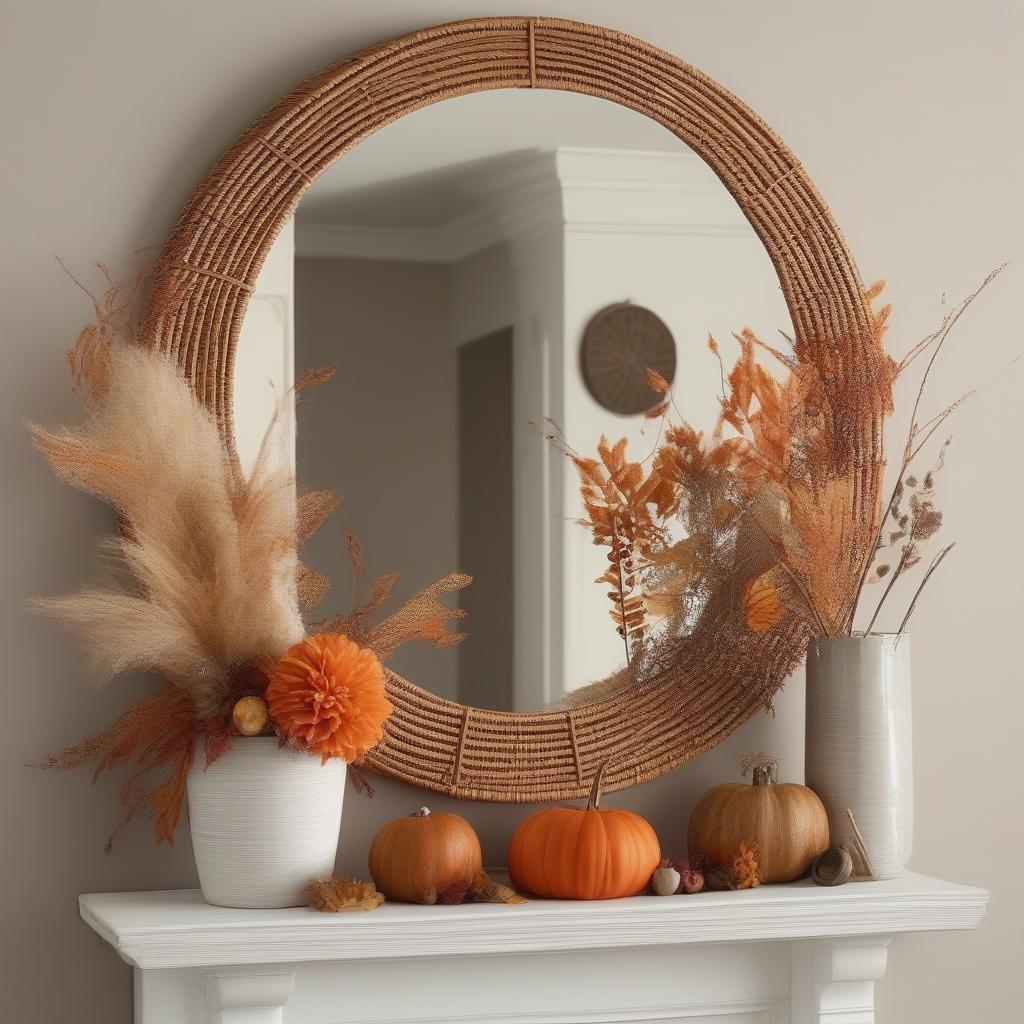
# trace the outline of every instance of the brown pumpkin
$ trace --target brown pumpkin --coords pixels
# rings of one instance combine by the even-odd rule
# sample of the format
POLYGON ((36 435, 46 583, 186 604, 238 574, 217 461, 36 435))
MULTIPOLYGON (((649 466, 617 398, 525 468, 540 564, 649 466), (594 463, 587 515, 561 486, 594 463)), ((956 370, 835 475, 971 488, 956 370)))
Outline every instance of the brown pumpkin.
POLYGON ((433 814, 425 806, 417 811, 387 823, 377 833, 371 845, 368 861, 369 871, 377 888, 390 900, 422 904, 435 904, 447 892, 466 888, 482 869, 481 847, 476 833, 466 820, 454 814, 443 813, 433 814))
POLYGON ((587 900, 616 898, 636 895, 644 890, 660 860, 659 842, 653 828, 643 817, 625 810, 599 808, 604 767, 597 772, 586 809, 563 807, 548 808, 534 813, 521 822, 513 836, 508 851, 508 865, 512 881, 517 887, 540 897, 587 900))
POLYGON ((796 784, 775 784, 776 762, 764 759, 752 767, 752 783, 728 783, 712 788, 700 800, 691 815, 688 828, 688 847, 690 858, 701 854, 715 864, 730 864, 743 839, 756 842, 759 880, 764 883, 790 882, 807 874, 813 862, 829 845, 828 816, 819 797, 807 787, 796 784))

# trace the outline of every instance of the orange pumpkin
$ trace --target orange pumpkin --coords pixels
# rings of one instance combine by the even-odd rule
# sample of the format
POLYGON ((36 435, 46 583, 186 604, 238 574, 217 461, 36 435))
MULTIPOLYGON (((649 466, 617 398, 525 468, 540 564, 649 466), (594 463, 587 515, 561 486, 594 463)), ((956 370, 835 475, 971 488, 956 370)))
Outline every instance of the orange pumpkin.
POLYGON ((518 827, 509 845, 508 862, 511 879, 517 887, 540 897, 589 900, 618 898, 636 895, 645 889, 660 859, 659 843, 653 828, 643 817, 625 810, 599 808, 604 767, 597 772, 586 809, 558 807, 541 810, 529 816, 518 827))
POLYGON ((811 789, 799 784, 775 784, 776 765, 773 760, 753 765, 751 783, 728 783, 712 788, 700 800, 691 815, 688 828, 688 849, 690 857, 702 854, 714 864, 730 864, 744 839, 756 842, 759 881, 766 883, 789 882, 806 875, 816 857, 829 846, 828 816, 820 799, 811 789))
POLYGON ((465 889, 482 869, 481 847, 477 835, 469 823, 457 815, 444 813, 434 814, 424 807, 411 814, 387 823, 377 832, 369 852, 369 870, 376 886, 388 899, 419 904, 434 904, 449 890, 465 889))

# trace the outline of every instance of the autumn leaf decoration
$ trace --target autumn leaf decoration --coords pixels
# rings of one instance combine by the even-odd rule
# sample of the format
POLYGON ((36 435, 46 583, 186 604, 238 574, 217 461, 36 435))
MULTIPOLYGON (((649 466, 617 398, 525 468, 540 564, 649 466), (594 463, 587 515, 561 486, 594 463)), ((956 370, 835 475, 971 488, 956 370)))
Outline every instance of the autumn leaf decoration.
POLYGON ((663 401, 645 414, 646 419, 661 419, 669 409, 670 401, 669 395, 670 385, 663 375, 651 368, 646 368, 646 377, 649 387, 657 394, 663 396, 663 401))
POLYGON ((584 524, 590 527, 594 543, 608 548, 608 567, 596 582, 608 586, 607 595, 612 604, 610 615, 624 643, 628 662, 631 657, 631 646, 642 639, 649 628, 645 593, 639 582, 639 565, 648 561, 653 550, 664 543, 665 535, 662 520, 672 493, 662 486, 662 479, 656 471, 646 472, 640 463, 629 461, 626 456, 627 440, 623 439, 612 446, 603 436, 598 445, 598 459, 585 458, 573 452, 569 454, 580 476, 583 502, 586 513, 584 524))
MULTIPOLYGON (((808 637, 850 634, 864 585, 881 585, 882 595, 864 630, 871 633, 896 582, 925 559, 925 547, 943 525, 934 489, 950 441, 942 443, 927 472, 916 468, 930 440, 969 395, 959 397, 929 418, 919 414, 929 373, 944 342, 972 301, 1000 273, 1000 267, 945 317, 941 325, 897 362, 882 345, 891 307, 879 304, 883 281, 864 290, 868 332, 853 377, 840 348, 813 352, 800 337, 773 348, 747 328, 735 335, 738 357, 727 367, 716 339, 708 337, 708 348, 719 364, 722 391, 718 424, 707 438, 679 416, 668 380, 652 368, 645 373, 652 393, 662 399, 648 415, 662 420, 654 450, 640 462, 628 459, 626 438, 613 442, 601 436, 595 458, 579 455, 556 430, 547 436, 577 467, 586 526, 595 544, 606 547, 608 566, 599 578, 612 604, 610 615, 627 649, 628 683, 691 656, 691 642, 705 653, 728 639, 735 657, 759 663, 776 630, 797 630, 808 637), (864 426, 893 412, 893 383, 919 358, 924 364, 895 486, 888 504, 876 510, 860 507, 867 481, 876 489, 887 465, 877 429, 864 441, 864 426)), ((924 586, 953 547, 948 543, 931 559, 898 629, 902 633, 924 586)))

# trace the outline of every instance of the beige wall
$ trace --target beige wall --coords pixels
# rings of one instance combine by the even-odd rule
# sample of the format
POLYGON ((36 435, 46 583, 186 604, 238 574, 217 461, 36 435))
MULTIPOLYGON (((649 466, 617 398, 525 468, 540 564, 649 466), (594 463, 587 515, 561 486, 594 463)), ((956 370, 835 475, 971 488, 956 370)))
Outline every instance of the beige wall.
MULTIPOLYGON (((22 765, 107 723, 145 684, 128 680, 97 693, 85 678, 78 656, 51 624, 25 618, 23 598, 73 587, 90 571, 92 540, 111 523, 107 512, 58 484, 27 446, 19 419, 28 415, 51 421, 74 414, 61 357, 88 308, 52 260, 56 252, 85 274, 91 260, 125 261, 133 250, 160 243, 201 172, 259 111, 313 69, 375 40, 437 21, 483 13, 544 12, 608 23, 683 55, 749 101, 799 154, 842 225, 867 279, 887 275, 896 306, 891 343, 899 351, 929 329, 941 312, 942 295, 960 296, 993 264, 1022 252, 1020 137, 1022 8, 1016 1, 829 3, 811 0, 685 4, 659 0, 549 0, 545 3, 395 0, 387 5, 316 0, 184 0, 163 4, 110 0, 65 2, 7 10, 2 61, 4 228, 0 264, 3 372, 4 531, 3 702, 0 708, 3 804, 0 1017, 25 1022, 126 1023, 130 1012, 129 971, 77 920, 74 900, 80 891, 172 887, 195 882, 185 835, 174 849, 153 850, 143 827, 129 832, 109 859, 100 850, 118 811, 112 786, 90 787, 87 774, 55 778, 22 765)), ((977 382, 984 390, 957 418, 957 445, 942 479, 950 535, 960 543, 914 621, 918 822, 914 868, 992 889, 992 914, 978 934, 907 938, 895 944, 880 998, 882 1022, 1004 1021, 1015 1016, 1022 899, 1015 859, 1021 844, 1018 753, 1024 689, 1020 665, 1021 371, 1008 369, 1021 348, 1016 269, 971 314, 933 378, 936 403, 977 382)), ((701 787, 724 776, 742 752, 771 745, 799 772, 800 686, 794 683, 780 702, 777 719, 758 719, 713 754, 620 800, 652 816, 667 847, 679 847, 687 813, 701 787)), ((349 800, 341 860, 359 870, 371 831, 384 819, 423 801, 420 793, 385 783, 375 801, 349 800)), ((517 813, 506 807, 461 805, 481 831, 491 860, 498 859, 517 813)))

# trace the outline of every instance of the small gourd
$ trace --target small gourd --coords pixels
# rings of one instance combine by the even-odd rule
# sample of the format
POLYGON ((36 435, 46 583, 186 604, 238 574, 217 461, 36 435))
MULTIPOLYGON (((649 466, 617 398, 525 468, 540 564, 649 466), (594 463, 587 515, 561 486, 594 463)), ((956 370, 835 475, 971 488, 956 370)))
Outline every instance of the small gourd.
POLYGON ((458 815, 432 812, 425 806, 415 812, 387 823, 376 834, 369 852, 369 870, 376 887, 390 900, 421 904, 435 904, 449 892, 465 890, 482 870, 482 856, 479 840, 471 825, 458 815))
POLYGON ((599 808, 604 770, 603 764, 595 777, 586 809, 561 806, 537 811, 521 822, 513 836, 508 851, 509 872, 514 885, 537 896, 561 899, 592 900, 634 896, 645 890, 661 858, 659 843, 653 828, 645 819, 627 810, 599 808))
POLYGON ((261 697, 253 695, 240 698, 233 706, 232 715, 232 723, 239 734, 246 737, 257 736, 264 732, 269 726, 269 714, 267 704, 261 697))
POLYGON ((829 830, 827 814, 819 797, 810 789, 799 784, 776 784, 777 763, 774 759, 759 755, 748 760, 752 776, 751 783, 728 783, 714 787, 701 798, 691 815, 688 828, 689 857, 700 855, 717 865, 731 863, 743 840, 752 840, 756 843, 759 881, 763 883, 790 882, 806 875, 816 857, 829 847, 829 830))

